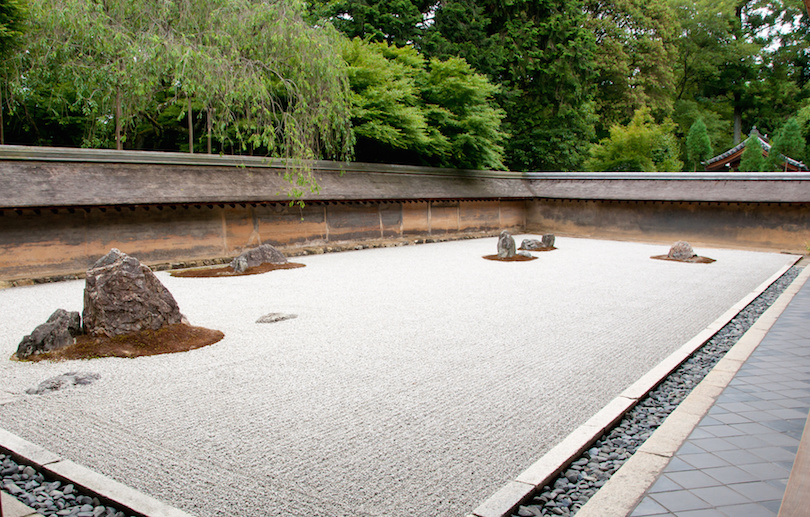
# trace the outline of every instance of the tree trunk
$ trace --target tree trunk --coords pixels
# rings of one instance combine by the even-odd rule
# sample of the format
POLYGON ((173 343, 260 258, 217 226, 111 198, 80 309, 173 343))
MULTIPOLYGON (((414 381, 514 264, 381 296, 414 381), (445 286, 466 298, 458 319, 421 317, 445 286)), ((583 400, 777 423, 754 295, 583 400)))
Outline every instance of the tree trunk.
POLYGON ((212 119, 211 110, 210 106, 207 110, 207 153, 212 155, 212 119))
POLYGON ((123 116, 122 101, 122 95, 120 86, 118 86, 116 93, 116 117, 115 115, 116 123, 115 121, 116 126, 115 130, 116 136, 116 150, 123 150, 123 144, 122 137, 123 127, 122 120, 123 116))
POLYGON ((192 105, 191 97, 187 97, 188 105, 188 114, 187 116, 188 120, 189 142, 189 150, 190 154, 193 154, 194 141, 193 130, 192 105))
POLYGON ((735 146, 742 141, 742 123, 741 119, 742 117, 741 94, 738 92, 734 92, 734 110, 733 133, 733 143, 735 146))
MULTIPOLYGON (((0 145, 5 145, 4 138, 4 125, 3 112, 4 112, 2 100, 2 87, 0 84, 0 145)), ((2 510, 0 507, 0 517, 2 517, 2 510)), ((4 86, 5 82, 4 80, 3 84, 4 86)))

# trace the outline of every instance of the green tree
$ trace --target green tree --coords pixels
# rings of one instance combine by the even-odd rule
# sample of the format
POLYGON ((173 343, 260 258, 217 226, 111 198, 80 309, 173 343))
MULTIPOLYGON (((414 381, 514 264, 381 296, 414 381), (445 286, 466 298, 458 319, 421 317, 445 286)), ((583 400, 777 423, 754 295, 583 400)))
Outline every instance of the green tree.
POLYGON ((590 150, 590 156, 584 165, 588 171, 628 171, 651 172, 680 171, 683 164, 678 158, 678 142, 674 135, 675 125, 669 121, 659 124, 655 123, 647 107, 637 110, 631 122, 626 126, 614 125, 610 130, 610 136, 593 145, 590 150))
POLYGON ((672 64, 676 59, 676 21, 669 5, 665 2, 648 2, 644 0, 585 0, 585 7, 588 14, 587 27, 595 34, 596 46, 594 64, 597 75, 595 81, 599 86, 596 91, 597 135, 605 136, 612 125, 626 123, 631 119, 635 110, 643 106, 649 106, 655 116, 666 116, 671 112, 673 100, 674 74, 672 64))
POLYGON ((585 27, 585 14, 578 0, 517 0, 510 2, 447 0, 438 6, 433 23, 427 30, 422 44, 429 55, 442 58, 458 55, 500 87, 498 102, 506 114, 504 129, 512 136, 506 143, 506 165, 513 170, 575 170, 579 168, 594 133, 595 120, 593 99, 595 90, 593 60, 595 45, 593 33, 585 27))
POLYGON ((493 105, 492 96, 497 89, 484 76, 475 73, 463 59, 455 58, 444 61, 433 58, 429 63, 412 47, 397 47, 382 43, 372 43, 356 38, 344 46, 343 56, 347 63, 353 101, 352 122, 356 137, 355 156, 360 161, 418 164, 473 169, 485 168, 496 169, 503 168, 501 142, 505 139, 499 127, 503 114, 493 105))
POLYGON ((791 117, 780 129, 773 140, 772 146, 769 153, 768 160, 768 165, 771 170, 786 170, 787 165, 785 157, 800 161, 804 161, 805 147, 805 142, 802 136, 800 125, 795 117, 791 117))
POLYGON ((498 90, 485 76, 475 73, 468 63, 460 58, 449 58, 446 62, 433 57, 430 61, 429 70, 420 82, 422 95, 426 104, 428 124, 446 138, 449 144, 447 152, 442 155, 439 165, 467 169, 504 169, 503 158, 503 144, 505 136, 500 127, 504 114, 494 103, 493 96, 498 90))
POLYGON ((746 140, 746 145, 740 160, 739 171, 744 172, 761 172, 765 170, 767 166, 766 159, 763 154, 763 149, 759 138, 752 136, 746 140))
MULTIPOLYGON (((299 160, 346 156, 351 149, 350 102, 344 67, 336 48, 337 32, 329 27, 311 27, 303 21, 303 4, 292 1, 279 4, 246 0, 206 0, 199 2, 154 2, 146 0, 31 0, 32 27, 25 41, 25 51, 16 55, 15 99, 22 110, 41 105, 48 113, 80 115, 85 119, 82 145, 123 147, 127 133, 147 122, 159 126, 166 110, 176 114, 175 125, 187 120, 189 152, 203 145, 193 128, 203 117, 221 151, 229 148, 238 153, 252 148, 265 154, 299 160)), ((288 178, 296 188, 316 186, 304 167, 301 173, 288 178)))
POLYGON ((702 171, 701 164, 713 156, 713 151, 706 126, 702 119, 699 119, 692 124, 686 139, 686 147, 689 167, 696 171, 700 167, 702 171))
POLYGON ((338 30, 351 39, 357 37, 377 42, 385 42, 391 45, 401 46, 414 43, 420 36, 425 13, 434 6, 434 2, 406 0, 313 0, 309 7, 311 16, 316 19, 325 19, 332 23, 338 30))
POLYGON ((26 16, 27 15, 25 5, 21 0, 0 0, 0 57, 5 58, 16 45, 23 33, 26 16))

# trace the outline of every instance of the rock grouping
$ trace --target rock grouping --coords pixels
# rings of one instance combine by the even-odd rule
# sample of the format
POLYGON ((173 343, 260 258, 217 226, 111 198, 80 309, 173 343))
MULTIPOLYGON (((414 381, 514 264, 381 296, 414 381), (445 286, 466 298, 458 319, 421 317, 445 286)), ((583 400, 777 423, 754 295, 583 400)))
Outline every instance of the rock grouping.
MULTIPOLYGON (((92 338, 96 340, 132 336, 141 333, 177 327, 192 329, 180 311, 175 299, 148 266, 114 248, 109 253, 97 261, 87 270, 82 314, 59 309, 53 313, 46 323, 39 325, 30 335, 23 337, 13 358, 19 360, 36 360, 36 356, 59 351, 81 340, 92 338)), ((92 356, 97 347, 87 352, 92 356)), ((43 356, 52 358, 53 354, 43 356)))
POLYGON ((275 264, 285 264, 289 261, 283 254, 271 245, 267 244, 263 244, 258 247, 251 249, 234 258, 230 265, 235 273, 242 273, 250 268, 259 266, 266 263, 275 264))
POLYGON ((511 516, 516 517, 574 515, 596 492, 638 449, 672 412, 704 378, 716 364, 799 274, 799 268, 792 267, 736 316, 624 416, 620 422, 596 441, 592 447, 572 462, 558 478, 538 492, 511 516))
POLYGON ((0 475, 2 479, 0 486, 6 492, 24 504, 34 509, 39 514, 49 517, 128 517, 124 511, 103 504, 96 498, 81 493, 71 484, 64 484, 58 480, 48 481, 42 474, 32 467, 18 464, 8 455, 0 453, 0 475))

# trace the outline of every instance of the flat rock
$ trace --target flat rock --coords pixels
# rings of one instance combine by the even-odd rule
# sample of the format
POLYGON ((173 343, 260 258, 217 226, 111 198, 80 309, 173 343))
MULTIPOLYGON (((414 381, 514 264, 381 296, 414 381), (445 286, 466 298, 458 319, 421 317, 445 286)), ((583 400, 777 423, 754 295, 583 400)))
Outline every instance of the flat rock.
POLYGON ((272 313, 270 313, 259 318, 255 323, 271 323, 297 318, 297 314, 272 313))
POLYGON ((55 391, 79 385, 87 385, 99 379, 101 375, 94 373, 69 372, 64 374, 47 379, 39 384, 36 388, 27 389, 25 393, 33 395, 40 395, 48 392, 55 391))
POLYGON ((99 260, 87 271, 84 295, 84 308, 82 316, 85 333, 92 335, 105 335, 111 337, 128 334, 144 330, 156 330, 164 326, 186 322, 173 296, 157 278, 149 267, 117 249, 113 248, 110 252, 99 260))

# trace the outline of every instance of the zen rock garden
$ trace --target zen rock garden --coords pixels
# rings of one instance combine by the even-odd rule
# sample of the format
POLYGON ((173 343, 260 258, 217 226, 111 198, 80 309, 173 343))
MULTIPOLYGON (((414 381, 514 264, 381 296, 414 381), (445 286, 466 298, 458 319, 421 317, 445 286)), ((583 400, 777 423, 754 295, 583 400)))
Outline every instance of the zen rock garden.
POLYGON ((12 359, 20 360, 65 359, 79 359, 97 357, 132 357, 189 350, 217 342, 224 336, 222 332, 189 325, 171 294, 147 266, 115 248, 87 269, 82 314, 57 309, 46 322, 39 326, 29 335, 24 337, 12 359))

